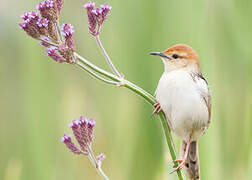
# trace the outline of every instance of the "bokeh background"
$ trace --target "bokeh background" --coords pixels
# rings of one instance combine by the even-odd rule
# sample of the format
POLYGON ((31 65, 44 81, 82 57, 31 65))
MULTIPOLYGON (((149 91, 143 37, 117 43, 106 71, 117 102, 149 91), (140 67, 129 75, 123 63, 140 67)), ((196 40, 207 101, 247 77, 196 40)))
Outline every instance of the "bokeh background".
MULTIPOLYGON (((33 10, 39 2, 30 0, 0 0, 0 7, 0 128, 0 180, 7 180, 82 180, 100 180, 87 158, 71 154, 59 140, 64 133, 72 133, 67 125, 74 119, 82 115, 93 118, 97 121, 94 148, 96 153, 103 152, 108 156, 103 165, 104 170, 111 179, 130 180, 147 180, 176 179, 176 174, 169 175, 172 165, 159 120, 155 117, 151 117, 152 107, 141 98, 126 89, 108 86, 92 78, 84 72, 68 64, 58 64, 44 55, 44 49, 34 40, 27 36, 17 25, 23 12, 33 10)), ((191 45, 199 54, 204 75, 210 84, 213 100, 213 109, 212 122, 206 135, 201 138, 199 147, 200 155, 201 175, 204 180, 212 179, 223 180, 252 179, 252 26, 252 1, 248 0, 196 0, 192 1, 172 0, 157 0, 153 1, 139 0, 130 0, 124 1, 114 0, 106 1, 96 0, 97 4, 108 2, 113 8, 111 15, 102 30, 101 38, 114 63, 127 78, 153 94, 163 70, 162 62, 157 58, 149 56, 148 52, 162 50, 177 43, 185 43, 191 45)), ((99 66, 108 69, 94 39, 89 33, 87 27, 87 18, 82 7, 86 0, 66 0, 60 21, 74 24, 76 32, 75 36, 78 52, 99 66)), ((175 142, 179 147, 179 141, 175 136, 175 142)))

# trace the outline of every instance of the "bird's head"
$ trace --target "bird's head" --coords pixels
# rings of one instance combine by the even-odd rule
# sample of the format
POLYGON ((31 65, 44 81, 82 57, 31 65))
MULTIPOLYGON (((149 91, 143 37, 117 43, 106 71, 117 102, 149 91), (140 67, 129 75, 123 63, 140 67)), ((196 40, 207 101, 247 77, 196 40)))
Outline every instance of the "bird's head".
POLYGON ((198 72, 200 72, 200 67, 199 58, 197 54, 190 46, 183 44, 178 44, 168 48, 162 52, 151 52, 150 55, 155 55, 160 56, 163 61, 165 67, 165 71, 168 72, 175 70, 178 70, 183 68, 187 70, 198 72))

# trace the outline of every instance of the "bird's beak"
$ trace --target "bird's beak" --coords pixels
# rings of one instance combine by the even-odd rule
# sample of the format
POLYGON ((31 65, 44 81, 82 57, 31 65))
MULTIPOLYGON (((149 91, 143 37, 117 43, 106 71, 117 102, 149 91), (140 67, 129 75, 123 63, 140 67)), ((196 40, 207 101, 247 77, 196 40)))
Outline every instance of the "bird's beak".
POLYGON ((167 55, 162 52, 151 52, 150 55, 160 56, 161 57, 171 60, 171 58, 167 56, 167 55))

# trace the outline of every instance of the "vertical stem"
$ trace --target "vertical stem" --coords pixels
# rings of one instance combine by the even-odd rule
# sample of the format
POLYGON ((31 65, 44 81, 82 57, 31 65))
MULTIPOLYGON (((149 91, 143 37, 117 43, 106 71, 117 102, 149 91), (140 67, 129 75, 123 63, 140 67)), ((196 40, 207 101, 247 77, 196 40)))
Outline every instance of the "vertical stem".
POLYGON ((97 170, 101 176, 101 178, 102 176, 104 180, 109 180, 108 176, 106 175, 100 167, 98 167, 97 170))
POLYGON ((97 42, 97 43, 102 52, 102 53, 104 56, 108 64, 113 72, 119 77, 121 77, 121 75, 112 62, 109 56, 103 46, 100 40, 99 34, 95 37, 97 42))
POLYGON ((95 168, 100 176, 105 180, 109 180, 108 176, 106 175, 98 164, 93 152, 91 146, 89 145, 87 145, 88 152, 88 156, 92 164, 95 168))
MULTIPOLYGON (((173 142, 172 137, 170 133, 170 129, 169 128, 168 123, 165 116, 163 112, 161 111, 159 114, 159 115, 162 125, 165 135, 167 144, 173 161, 176 168, 178 166, 178 162, 175 162, 176 158, 176 154, 175 149, 173 142)), ((179 168, 176 172, 177 172, 178 179, 183 180, 182 174, 179 168)))
POLYGON ((63 43, 63 39, 61 33, 59 21, 57 19, 56 26, 58 35, 60 39, 61 43, 63 43))

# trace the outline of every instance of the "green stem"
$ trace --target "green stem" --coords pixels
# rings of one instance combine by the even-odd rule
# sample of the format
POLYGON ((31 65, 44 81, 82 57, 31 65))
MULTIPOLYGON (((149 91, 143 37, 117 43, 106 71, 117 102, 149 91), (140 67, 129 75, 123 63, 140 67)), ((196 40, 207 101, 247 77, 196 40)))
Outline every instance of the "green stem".
POLYGON ((96 39, 96 41, 100 49, 101 49, 102 53, 104 56, 109 66, 114 73, 119 77, 121 76, 121 75, 117 69, 112 62, 109 56, 103 46, 101 42, 99 34, 95 37, 96 39))
POLYGON ((92 149, 90 145, 87 146, 88 151, 88 155, 89 159, 90 160, 92 164, 95 168, 100 176, 105 180, 109 180, 108 176, 104 173, 101 167, 99 166, 95 157, 92 149))
MULTIPOLYGON (((154 105, 156 102, 155 98, 152 95, 141 88, 134 84, 129 81, 125 80, 124 78, 118 77, 98 67, 78 54, 76 53, 73 54, 79 59, 79 62, 75 65, 79 66, 81 69, 85 69, 82 67, 86 67, 94 71, 95 72, 100 74, 114 81, 119 83, 119 85, 127 88, 139 95, 143 97, 146 101, 152 105, 154 105)), ((175 147, 173 146, 173 142, 168 123, 163 112, 162 111, 158 114, 161 121, 162 126, 164 131, 169 150, 173 161, 177 159, 176 158, 175 147)), ((177 175, 179 180, 183 180, 183 178, 180 170, 177 170, 177 175)), ((177 167, 178 166, 178 162, 174 162, 175 167, 177 167)))
POLYGON ((83 66, 79 61, 77 62, 76 63, 77 67, 79 67, 83 69, 97 79, 102 81, 108 84, 115 85, 119 84, 117 82, 108 80, 99 75, 91 70, 85 66, 83 66))

